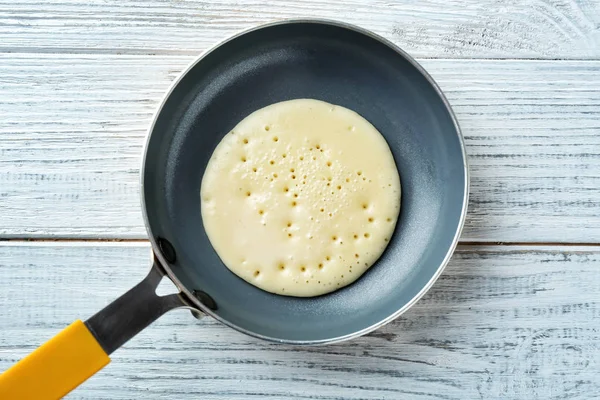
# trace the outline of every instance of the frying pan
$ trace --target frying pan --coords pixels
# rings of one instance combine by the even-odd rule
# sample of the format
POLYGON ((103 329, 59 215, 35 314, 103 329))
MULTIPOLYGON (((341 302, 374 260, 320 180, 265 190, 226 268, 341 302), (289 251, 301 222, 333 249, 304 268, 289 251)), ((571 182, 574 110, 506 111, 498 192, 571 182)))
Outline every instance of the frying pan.
POLYGON ((85 322, 77 321, 0 376, 0 398, 57 398, 67 393, 109 362, 109 355, 162 314, 174 308, 187 307, 197 313, 202 312, 239 331, 266 340, 299 345, 331 343, 353 338, 374 330, 403 313, 429 289, 441 273, 457 243, 466 214, 469 182, 464 144, 455 117, 439 88, 418 63, 389 41, 362 29, 338 22, 319 20, 292 20, 267 24, 235 35, 209 50, 191 64, 171 86, 150 127, 144 154, 141 178, 142 209, 155 260, 146 279, 85 322), (318 99, 354 110, 371 122, 384 135, 394 156, 402 182, 401 212, 395 233, 382 257, 355 283, 330 294, 312 298, 286 297, 265 292, 243 281, 225 267, 213 249, 204 230, 200 209, 200 183, 209 158, 222 137, 245 116, 269 104, 297 98, 318 99), (168 276, 181 292, 161 297, 154 292, 163 276, 168 276))

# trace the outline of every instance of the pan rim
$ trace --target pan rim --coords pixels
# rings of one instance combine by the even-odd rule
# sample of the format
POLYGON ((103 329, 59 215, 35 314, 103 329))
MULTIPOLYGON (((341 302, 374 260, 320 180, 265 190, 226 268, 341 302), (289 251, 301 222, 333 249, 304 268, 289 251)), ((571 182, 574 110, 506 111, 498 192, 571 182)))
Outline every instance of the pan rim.
POLYGON ((450 260, 458 244, 466 219, 470 187, 470 175, 464 139, 456 117, 446 97, 438 85, 425 69, 411 56, 391 41, 377 34, 359 26, 331 19, 313 18, 293 18, 277 20, 258 25, 242 30, 227 37, 210 47, 188 64, 174 80, 163 96, 161 102, 153 114, 151 123, 147 131, 142 156, 140 175, 140 198, 144 223, 154 255, 157 257, 169 278, 196 308, 225 325, 249 336, 275 343, 298 345, 313 345, 338 343, 365 335, 391 322, 409 309, 428 292, 443 272, 450 260), (431 278, 411 300, 407 302, 399 309, 385 318, 363 329, 344 335, 325 339, 307 340, 296 340, 284 339, 263 335, 243 328, 221 317, 200 302, 181 282, 174 273, 160 250, 151 228, 147 211, 144 187, 145 168, 149 143, 158 118, 171 94, 189 71, 215 50, 225 44, 243 35, 259 30, 275 26, 301 23, 327 25, 350 30, 369 37, 383 44, 397 53, 410 63, 428 82, 442 101, 452 121, 459 140, 463 161, 463 173, 465 180, 462 205, 459 223, 451 243, 444 258, 431 278))

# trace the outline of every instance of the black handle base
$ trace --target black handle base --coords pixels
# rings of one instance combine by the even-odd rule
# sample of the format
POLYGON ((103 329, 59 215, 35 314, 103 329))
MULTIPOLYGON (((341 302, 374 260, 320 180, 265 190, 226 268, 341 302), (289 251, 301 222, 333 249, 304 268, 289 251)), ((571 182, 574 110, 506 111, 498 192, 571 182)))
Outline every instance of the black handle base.
POLYGON ((156 295, 156 289, 164 275, 157 260, 155 258, 152 267, 147 276, 138 284, 87 320, 85 324, 103 349, 109 355, 165 313, 173 309, 185 307, 198 311, 188 303, 181 293, 160 296, 156 295))

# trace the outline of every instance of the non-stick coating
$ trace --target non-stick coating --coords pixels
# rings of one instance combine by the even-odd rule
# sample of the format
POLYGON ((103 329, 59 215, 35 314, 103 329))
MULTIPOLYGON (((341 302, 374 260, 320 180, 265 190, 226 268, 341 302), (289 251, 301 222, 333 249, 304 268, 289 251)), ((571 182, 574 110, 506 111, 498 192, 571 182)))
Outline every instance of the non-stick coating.
POLYGON ((178 259, 169 267, 178 280, 189 290, 204 290, 219 305, 215 315, 226 323, 256 335, 283 341, 326 341, 366 330, 395 314, 410 303, 437 275, 453 244, 462 223, 467 189, 467 177, 461 137, 446 105, 435 88, 415 66, 395 50, 371 36, 339 25, 310 22, 290 22, 263 27, 231 39, 207 54, 186 73, 174 88, 157 116, 147 147, 142 188, 150 235, 170 240, 178 259), (295 298, 270 294, 252 286, 230 272, 219 259, 205 233, 200 211, 200 184, 206 165, 216 145, 239 121, 252 112, 273 103, 296 98, 314 98, 353 109, 370 121, 385 137, 392 151, 401 176, 402 200, 399 222, 388 248, 378 262, 355 283, 334 293, 314 298, 295 298))

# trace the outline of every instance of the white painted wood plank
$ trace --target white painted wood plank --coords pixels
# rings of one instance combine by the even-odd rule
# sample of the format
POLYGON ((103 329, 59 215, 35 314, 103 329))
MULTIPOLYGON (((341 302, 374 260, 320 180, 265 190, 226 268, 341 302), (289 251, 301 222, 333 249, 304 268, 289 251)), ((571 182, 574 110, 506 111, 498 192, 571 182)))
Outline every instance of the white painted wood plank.
MULTIPOLYGON (((186 311, 175 311, 162 318, 114 354, 112 364, 71 394, 70 399, 169 399, 192 398, 215 399, 283 398, 344 399, 535 399, 592 399, 600 392, 600 332, 600 247, 460 247, 444 274, 429 293, 400 319, 368 336, 338 345, 304 348, 270 344, 247 337, 206 318, 198 322, 186 311)), ((0 242, 0 371, 4 370, 75 319, 88 317, 143 277, 148 267, 150 247, 145 243, 42 243, 0 242)))
POLYGON ((86 236, 145 237, 145 232, 141 218, 138 186, 142 147, 151 116, 171 81, 192 58, 124 57, 52 55, 0 55, 0 201, 7 212, 0 216, 0 225, 4 225, 2 235, 86 236))
POLYGON ((61 52, 109 52, 155 54, 196 54, 217 41, 242 29, 275 19, 309 17, 329 18, 360 25, 386 37, 419 57, 596 58, 600 55, 600 2, 580 0, 522 1, 485 0, 426 0, 422 1, 356 0, 294 0, 244 1, 150 0, 131 2, 111 2, 96 0, 25 1, 21 2, 2 0, 0 4, 0 51, 61 52))
MULTIPOLYGON (((146 235, 139 206, 138 177, 141 150, 151 115, 171 81, 193 57, 158 56, 60 55, 5 55, 0 55, 0 200, 3 210, 0 219, 0 237, 83 237, 142 238, 146 235)), ((463 241, 600 242, 600 175, 600 61, 526 61, 422 60, 444 89, 457 114, 466 138, 472 175, 472 195, 463 241)))

